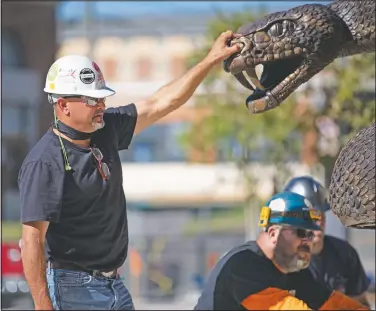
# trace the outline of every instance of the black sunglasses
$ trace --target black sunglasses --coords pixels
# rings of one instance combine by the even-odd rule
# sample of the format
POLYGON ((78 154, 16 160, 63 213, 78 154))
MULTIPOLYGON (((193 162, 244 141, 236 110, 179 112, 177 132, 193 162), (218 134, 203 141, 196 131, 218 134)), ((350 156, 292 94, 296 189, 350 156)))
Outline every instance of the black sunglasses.
POLYGON ((90 148, 91 151, 93 155, 96 160, 98 165, 98 169, 103 180, 108 180, 109 177, 111 173, 110 172, 109 168, 105 162, 103 162, 103 157, 104 159, 102 152, 97 148, 90 148))
POLYGON ((309 230, 302 229, 300 228, 296 228, 296 234, 299 238, 304 239, 312 240, 313 239, 315 235, 313 231, 309 230))
POLYGON ((289 227, 283 227, 283 230, 289 230, 294 231, 297 237, 301 239, 306 239, 311 240, 313 239, 315 235, 313 231, 305 229, 292 227, 288 226, 289 227))
POLYGON ((105 104, 106 100, 106 98, 94 98, 86 96, 82 96, 76 95, 77 96, 71 95, 67 95, 69 96, 63 96, 62 98, 66 99, 75 98, 80 98, 82 102, 86 104, 87 106, 94 107, 100 103, 101 103, 105 104))

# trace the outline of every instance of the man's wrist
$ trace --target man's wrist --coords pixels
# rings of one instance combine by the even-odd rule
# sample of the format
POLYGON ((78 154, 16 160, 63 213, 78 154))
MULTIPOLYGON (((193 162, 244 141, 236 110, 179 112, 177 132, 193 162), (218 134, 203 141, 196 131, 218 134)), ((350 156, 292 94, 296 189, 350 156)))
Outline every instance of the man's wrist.
POLYGON ((36 286, 33 284, 29 286, 30 288, 34 303, 35 308, 39 310, 50 310, 51 307, 52 309, 52 302, 50 298, 49 291, 47 285, 42 285, 36 286), (38 289, 40 290, 35 291, 36 287, 40 288, 38 289))
POLYGON ((34 310, 54 310, 53 305, 51 304, 48 304, 44 305, 35 305, 34 310))
POLYGON ((219 60, 215 60, 214 58, 209 55, 208 55, 199 63, 201 64, 205 67, 211 69, 216 66, 219 62, 219 60))
POLYGON ((47 296, 41 299, 40 298, 38 302, 36 302, 34 300, 35 310, 53 310, 53 305, 51 299, 47 296))

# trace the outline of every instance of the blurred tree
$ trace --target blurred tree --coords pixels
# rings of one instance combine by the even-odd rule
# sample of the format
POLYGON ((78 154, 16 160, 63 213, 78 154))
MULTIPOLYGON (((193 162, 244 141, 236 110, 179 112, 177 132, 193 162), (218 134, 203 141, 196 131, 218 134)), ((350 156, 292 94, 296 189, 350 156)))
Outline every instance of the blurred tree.
POLYGON ((312 146, 305 155, 307 158, 315 159, 323 164, 325 168, 326 182, 328 186, 334 164, 339 152, 345 143, 361 129, 366 127, 375 121, 375 53, 367 54, 357 55, 336 60, 314 78, 318 82, 315 88, 315 83, 306 84, 306 87, 302 94, 293 93, 292 97, 302 96, 311 101, 297 112, 301 121, 299 128, 305 137, 304 142, 305 146, 312 146))
POLYGON ((361 129, 369 125, 375 121, 375 53, 358 55, 338 60, 331 65, 328 69, 333 71, 335 84, 336 88, 326 88, 326 93, 329 95, 327 101, 327 112, 324 110, 321 114, 327 114, 335 120, 343 129, 341 132, 340 141, 341 145, 345 143, 361 129))

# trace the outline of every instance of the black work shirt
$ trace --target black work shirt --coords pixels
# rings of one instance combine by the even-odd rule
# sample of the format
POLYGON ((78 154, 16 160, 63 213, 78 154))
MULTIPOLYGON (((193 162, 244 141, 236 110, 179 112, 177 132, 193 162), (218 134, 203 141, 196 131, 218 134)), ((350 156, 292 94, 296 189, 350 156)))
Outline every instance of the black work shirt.
POLYGON ((100 173, 95 159, 89 148, 82 148, 62 138, 72 170, 64 171, 64 160, 59 137, 50 129, 37 143, 28 154, 21 167, 19 174, 19 184, 21 200, 21 223, 36 221, 46 221, 50 222, 46 235, 45 255, 48 260, 66 262, 87 270, 99 270, 108 271, 121 266, 126 259, 128 246, 128 231, 126 209, 126 202, 124 194, 122 170, 118 151, 128 148, 133 136, 137 118, 136 107, 132 104, 127 106, 106 109, 103 118, 106 126, 92 134, 91 146, 100 149, 103 155, 103 161, 108 165, 111 174, 108 180, 103 180, 100 173))
POLYGON ((325 282, 328 286, 334 290, 340 291, 346 295, 351 296, 357 296, 365 292, 368 288, 370 284, 360 260, 357 252, 348 242, 329 235, 325 235, 324 240, 323 249, 320 255, 311 257, 311 261, 310 268, 314 276, 325 282))
POLYGON ((223 256, 214 268, 208 279, 203 292, 198 301, 195 310, 247 310, 242 306, 242 302, 251 295, 255 295, 269 288, 276 288, 282 290, 286 290, 298 299, 304 301, 311 309, 319 309, 329 297, 332 291, 323 283, 315 279, 308 268, 295 273, 284 274, 277 269, 271 260, 266 257, 255 241, 250 241, 233 249, 223 256))

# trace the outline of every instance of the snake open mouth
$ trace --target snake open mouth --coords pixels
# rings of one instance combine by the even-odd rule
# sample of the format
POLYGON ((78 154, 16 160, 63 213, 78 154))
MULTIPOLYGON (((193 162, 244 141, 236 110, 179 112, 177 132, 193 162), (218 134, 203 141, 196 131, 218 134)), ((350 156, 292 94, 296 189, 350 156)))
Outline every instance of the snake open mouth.
POLYGON ((291 83, 295 84, 294 82, 299 74, 304 64, 305 59, 303 55, 294 55, 296 56, 288 59, 271 61, 263 64, 263 70, 259 79, 256 73, 255 67, 247 66, 245 70, 234 74, 235 78, 245 87, 251 90, 252 94, 247 99, 247 106, 251 105, 250 109, 252 109, 254 113, 260 112, 274 108, 279 105, 281 100, 278 100, 278 93, 283 89, 287 92, 291 83), (269 103, 264 100, 268 97, 269 103), (247 74, 248 80, 246 77, 247 74))

